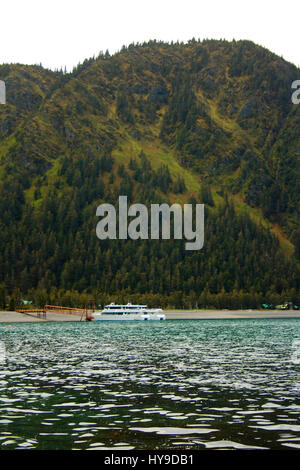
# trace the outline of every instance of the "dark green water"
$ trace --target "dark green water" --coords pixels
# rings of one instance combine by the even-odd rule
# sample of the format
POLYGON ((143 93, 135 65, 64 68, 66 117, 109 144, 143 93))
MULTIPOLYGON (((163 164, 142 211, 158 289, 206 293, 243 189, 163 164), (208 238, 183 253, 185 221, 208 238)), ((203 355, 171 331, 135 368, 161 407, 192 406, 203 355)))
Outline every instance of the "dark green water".
POLYGON ((300 448, 300 320, 296 319, 256 320, 214 320, 149 322, 14 324, 10 330, 7 324, 0 324, 0 449, 26 448, 47 449, 175 449, 196 449, 249 446, 277 449, 300 448))

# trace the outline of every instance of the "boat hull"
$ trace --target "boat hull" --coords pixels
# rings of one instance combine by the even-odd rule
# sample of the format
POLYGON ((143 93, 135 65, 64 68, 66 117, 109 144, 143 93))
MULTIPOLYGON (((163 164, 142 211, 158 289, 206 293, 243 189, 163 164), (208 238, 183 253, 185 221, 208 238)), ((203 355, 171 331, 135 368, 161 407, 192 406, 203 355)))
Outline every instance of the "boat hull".
POLYGON ((119 314, 103 314, 99 313, 99 314, 95 313, 93 316, 95 321, 161 321, 166 319, 165 315, 163 314, 125 314, 127 313, 119 314))

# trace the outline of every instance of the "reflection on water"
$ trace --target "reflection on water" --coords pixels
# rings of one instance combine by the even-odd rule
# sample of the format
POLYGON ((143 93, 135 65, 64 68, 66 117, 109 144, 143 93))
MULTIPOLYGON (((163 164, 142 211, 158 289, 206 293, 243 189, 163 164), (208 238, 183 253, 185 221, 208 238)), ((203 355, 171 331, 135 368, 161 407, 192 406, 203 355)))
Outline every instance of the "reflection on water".
POLYGON ((273 448, 300 448, 300 366, 295 357, 294 345, 300 338, 300 320, 296 319, 256 320, 198 320, 151 322, 14 324, 10 330, 6 324, 0 324, 0 339, 4 352, 0 365, 0 449, 28 448, 49 449, 163 449, 273 448))

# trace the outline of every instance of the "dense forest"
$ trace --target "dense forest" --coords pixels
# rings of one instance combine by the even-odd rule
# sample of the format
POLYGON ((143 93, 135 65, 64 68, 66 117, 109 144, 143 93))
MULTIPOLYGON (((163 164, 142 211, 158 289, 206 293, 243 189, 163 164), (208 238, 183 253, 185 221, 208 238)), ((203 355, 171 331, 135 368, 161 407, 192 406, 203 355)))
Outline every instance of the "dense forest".
POLYGON ((112 56, 107 52, 78 65, 71 73, 47 70, 40 66, 0 65, 0 79, 6 82, 7 104, 0 107, 0 308, 18 308, 22 299, 29 299, 41 307, 46 303, 81 306, 92 297, 101 305, 109 301, 123 302, 132 301, 181 308, 258 308, 264 301, 276 304, 288 301, 300 304, 300 226, 299 221, 300 107, 291 103, 291 84, 300 74, 297 68, 267 50, 247 41, 191 41, 186 44, 155 42, 131 45, 112 56), (184 249, 185 240, 99 240, 96 236, 96 207, 104 202, 116 205, 120 195, 127 195, 129 202, 151 203, 205 203, 205 241, 203 250, 189 252, 184 249))

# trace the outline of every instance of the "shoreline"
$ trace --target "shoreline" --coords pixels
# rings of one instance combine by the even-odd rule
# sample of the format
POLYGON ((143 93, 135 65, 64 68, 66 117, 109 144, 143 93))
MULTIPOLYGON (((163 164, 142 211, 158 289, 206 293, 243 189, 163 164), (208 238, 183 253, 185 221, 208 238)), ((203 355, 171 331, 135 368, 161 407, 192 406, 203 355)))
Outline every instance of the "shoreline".
MULTIPOLYGON (((180 320, 185 319, 189 320, 196 319, 202 320, 206 319, 255 319, 260 318, 264 319, 269 318, 300 318, 300 310, 220 310, 164 310, 167 320, 180 320)), ((59 313, 47 313, 46 319, 33 314, 4 311, 0 311, 0 323, 24 323, 33 322, 37 323, 60 322, 69 322, 80 321, 81 317, 78 315, 59 313)))
POLYGON ((167 319, 240 319, 273 318, 300 318, 300 310, 254 310, 250 309, 246 310, 206 310, 166 310, 165 313, 167 319))

